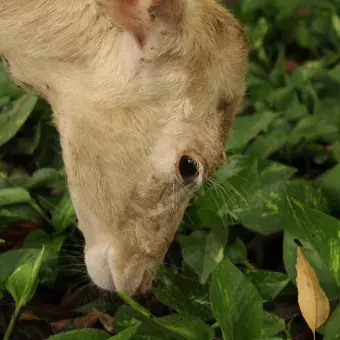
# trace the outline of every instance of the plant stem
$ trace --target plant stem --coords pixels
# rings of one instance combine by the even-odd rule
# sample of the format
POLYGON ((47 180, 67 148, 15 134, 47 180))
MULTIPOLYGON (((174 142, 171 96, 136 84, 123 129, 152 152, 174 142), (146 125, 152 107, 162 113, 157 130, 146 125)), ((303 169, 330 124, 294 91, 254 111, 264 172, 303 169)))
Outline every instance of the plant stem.
POLYGON ((10 340, 11 335, 13 331, 15 324, 19 315, 20 309, 22 308, 16 306, 15 311, 11 319, 10 323, 8 327, 5 335, 3 339, 4 340, 10 340))

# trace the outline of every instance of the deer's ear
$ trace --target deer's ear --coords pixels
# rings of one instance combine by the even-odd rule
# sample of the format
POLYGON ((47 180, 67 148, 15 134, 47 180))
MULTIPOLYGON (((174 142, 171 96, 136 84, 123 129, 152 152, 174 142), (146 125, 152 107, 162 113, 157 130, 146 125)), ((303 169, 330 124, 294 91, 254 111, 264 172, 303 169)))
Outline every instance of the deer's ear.
POLYGON ((103 10, 110 15, 114 22, 120 27, 130 32, 141 46, 144 45, 155 21, 163 21, 168 24, 175 24, 179 23, 182 15, 183 0, 97 0, 98 3, 103 10))

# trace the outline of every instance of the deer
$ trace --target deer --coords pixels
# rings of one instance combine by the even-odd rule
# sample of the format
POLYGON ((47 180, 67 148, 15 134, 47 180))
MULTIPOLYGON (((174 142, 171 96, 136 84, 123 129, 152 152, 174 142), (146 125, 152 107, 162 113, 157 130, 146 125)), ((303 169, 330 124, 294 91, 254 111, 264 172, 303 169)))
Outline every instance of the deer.
POLYGON ((226 145, 236 112, 245 95, 249 43, 241 24, 229 11, 214 0, 0 0, 0 54, 15 84, 42 97, 50 104, 53 114, 53 121, 59 133, 68 186, 77 217, 77 227, 85 237, 84 258, 87 272, 94 285, 109 292, 120 291, 131 296, 148 292, 171 244, 188 205, 197 190, 216 169, 226 163, 226 145))

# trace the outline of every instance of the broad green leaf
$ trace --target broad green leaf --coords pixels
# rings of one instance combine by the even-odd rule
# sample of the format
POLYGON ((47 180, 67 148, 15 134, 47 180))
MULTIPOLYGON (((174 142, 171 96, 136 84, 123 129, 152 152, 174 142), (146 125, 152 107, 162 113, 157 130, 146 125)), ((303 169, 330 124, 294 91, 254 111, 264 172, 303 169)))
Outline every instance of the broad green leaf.
POLYGON ((184 271, 182 272, 175 272, 175 270, 163 266, 158 270, 157 277, 157 286, 154 291, 157 300, 173 309, 179 313, 197 316, 209 320, 213 319, 210 303, 208 286, 199 284, 196 280, 184 271))
POLYGON ((10 223, 15 221, 22 220, 39 220, 41 217, 40 213, 35 209, 33 209, 31 205, 25 204, 15 204, 13 205, 8 205, 1 207, 0 208, 0 230, 2 230, 8 227, 10 223))
POLYGON ((320 282, 322 288, 330 299, 340 298, 340 272, 339 268, 340 248, 340 222, 336 219, 319 211, 308 208, 290 199, 287 203, 287 209, 285 221, 284 244, 284 261, 287 272, 291 279, 295 282, 296 274, 295 263, 296 265, 296 244, 295 240, 298 240, 303 246, 302 250, 309 263, 315 270, 320 282))
POLYGON ((256 339, 260 340, 263 326, 263 308, 261 298, 256 289, 240 270, 236 268, 227 257, 216 269, 213 274, 210 292, 213 313, 222 330, 224 340, 243 339, 256 339))
POLYGON ((179 235, 178 239, 179 239, 181 245, 183 258, 186 263, 198 274, 200 283, 203 284, 207 281, 210 275, 216 267, 224 258, 224 248, 227 241, 227 233, 221 237, 221 233, 217 235, 214 232, 196 231, 189 236, 179 235))
POLYGON ((339 15, 338 15, 335 13, 333 13, 332 18, 332 25, 334 29, 334 30, 339 38, 340 38, 340 19, 339 15))
POLYGON ((52 223, 56 231, 59 232, 63 231, 63 230, 75 222, 77 218, 74 209, 72 201, 70 196, 69 191, 66 191, 63 196, 58 205, 55 207, 52 218, 52 223))
POLYGON ((43 168, 38 170, 32 175, 32 176, 30 180, 26 186, 30 189, 36 188, 38 187, 53 186, 54 183, 60 181, 61 177, 60 172, 52 168, 43 168))
POLYGON ((242 241, 241 239, 237 238, 234 244, 227 245, 226 250, 226 254, 230 260, 234 263, 241 263, 247 261, 247 250, 245 245, 242 241))
POLYGON ((142 324, 142 322, 139 322, 126 329, 114 336, 106 340, 127 340, 132 339, 132 338, 136 333, 142 324))
POLYGON ((258 1, 250 0, 244 0, 242 3, 242 11, 245 13, 249 13, 255 10, 260 9, 266 6, 269 2, 269 0, 256 0, 258 1))
POLYGON ((130 306, 141 315, 148 319, 151 317, 151 313, 145 308, 140 305, 132 298, 126 295, 125 293, 121 292, 117 292, 120 297, 130 306))
POLYGON ((9 96, 13 99, 16 99, 24 93, 24 91, 18 87, 13 84, 9 75, 5 72, 5 68, 3 63, 0 58, 0 96, 9 96))
POLYGON ((287 120, 297 121, 309 115, 309 113, 307 107, 303 104, 301 104, 298 100, 294 105, 290 106, 285 113, 285 118, 289 119, 287 120))
POLYGON ((248 198, 248 204, 239 209, 235 209, 234 213, 237 219, 241 221, 247 228, 263 235, 269 235, 283 230, 285 215, 285 205, 286 197, 297 200, 307 206, 325 211, 328 209, 327 203, 320 189, 319 189, 311 182, 300 180, 291 180, 291 181, 279 183, 275 185, 264 187, 248 198))
POLYGON ((277 334, 285 329, 285 321, 277 316, 275 314, 264 311, 263 316, 263 326, 262 337, 265 339, 277 335, 277 334))
POLYGON ((258 135, 262 131, 266 131, 269 125, 275 117, 275 114, 271 112, 265 112, 263 113, 259 113, 248 116, 240 116, 236 118, 231 132, 227 147, 230 150, 242 148, 254 137, 258 135))
POLYGON ((39 273, 43 258, 45 249, 43 246, 39 254, 36 258, 31 257, 27 262, 19 266, 8 278, 5 283, 6 289, 10 292, 14 299, 16 303, 16 308, 19 309, 26 305, 32 298, 35 292, 39 282, 39 273))
POLYGON ((296 69, 292 75, 291 79, 294 86, 298 88, 308 82, 312 80, 317 76, 323 73, 325 73, 325 66, 327 65, 328 61, 326 58, 325 60, 321 59, 322 60, 312 61, 307 63, 300 67, 296 69))
POLYGON ((337 141, 333 144, 332 151, 333 156, 337 163, 340 163, 340 141, 337 141))
POLYGON ((5 183, 4 188, 22 188, 26 189, 25 187, 29 181, 30 180, 30 176, 28 174, 24 173, 17 173, 19 174, 14 174, 5 179, 5 183))
POLYGON ((339 64, 337 65, 331 69, 330 69, 328 74, 330 78, 334 80, 335 81, 340 84, 340 66, 339 64))
POLYGON ((174 314, 155 319, 154 320, 159 326, 177 335, 182 339, 195 340, 212 340, 214 337, 214 333, 212 329, 198 318, 193 316, 181 314, 174 314))
POLYGON ((0 146, 4 144, 10 140, 18 131, 24 123, 31 113, 35 106, 37 102, 37 97, 33 95, 29 94, 23 94, 18 100, 14 102, 12 108, 8 111, 0 114, 0 146))
MULTIPOLYGON (((150 320, 149 321, 149 316, 145 316, 128 305, 122 305, 118 310, 115 315, 114 320, 114 328, 117 333, 119 333, 126 329, 127 329, 137 324, 141 321, 144 323, 142 329, 139 329, 138 332, 139 335, 144 333, 145 328, 149 328, 147 333, 149 336, 154 335, 150 330, 153 326, 150 320)), ((159 332, 158 328, 154 331, 157 335, 159 332)))
POLYGON ((21 266, 21 264, 28 262, 31 258, 36 258, 39 252, 35 249, 18 249, 16 250, 11 250, 0 254, 0 263, 5 265, 0 265, 0 290, 4 289, 4 284, 7 279, 15 270, 17 268, 21 266))
POLYGON ((331 123, 328 123, 324 121, 317 116, 314 115, 301 119, 288 137, 288 146, 293 147, 297 144, 303 139, 305 141, 311 142, 319 139, 329 141, 327 140, 337 139, 339 131, 338 127, 331 123))
MULTIPOLYGON (((11 99, 11 97, 9 96, 4 96, 0 95, 0 109, 1 109, 6 106, 10 103, 11 99)), ((1 113, 1 110, 0 111, 1 113)))
POLYGON ((302 2, 302 0, 292 0, 288 1, 282 0, 276 0, 275 3, 276 6, 278 11, 278 15, 276 18, 276 20, 282 20, 282 19, 292 15, 293 13, 302 2))
MULTIPOLYGON (((182 314, 174 314, 159 318, 152 317, 148 311, 132 299, 121 293, 118 294, 135 310, 132 311, 124 306, 120 308, 115 318, 116 320, 118 331, 122 329, 130 327, 134 325, 139 321, 143 321, 143 326, 142 324, 138 331, 138 335, 146 335, 162 339, 166 339, 181 340, 185 339, 190 340, 212 340, 214 336, 214 332, 211 328, 198 318, 193 316, 182 314)), ((138 339, 142 339, 142 337, 138 337, 138 339)))
POLYGON ((340 339, 340 321, 339 323, 340 317, 340 307, 338 304, 338 306, 327 322, 325 326, 324 333, 324 340, 331 340, 340 339))
POLYGON ((58 266, 59 262, 58 259, 59 253, 65 239, 66 235, 60 234, 52 236, 48 235, 44 230, 38 229, 28 235, 24 242, 24 247, 32 249, 41 249, 42 246, 45 246, 45 250, 40 272, 40 282, 42 283, 53 282, 56 278, 58 271, 58 266))
POLYGON ((297 171, 297 169, 284 164, 271 161, 267 160, 260 160, 258 163, 261 181, 264 186, 276 184, 279 182, 284 182, 291 178, 297 171))
POLYGON ((283 273, 271 271, 256 269, 248 269, 248 268, 243 271, 246 276, 253 284, 258 290, 261 296, 264 301, 271 301, 275 299, 284 289, 290 281, 289 277, 283 273))
MULTIPOLYGON (((212 211, 220 216, 222 221, 222 225, 225 226, 227 221, 227 217, 230 217, 232 223, 235 219, 234 210, 248 205, 248 201, 247 198, 261 187, 261 182, 258 169, 258 162, 253 160, 251 161, 245 161, 243 165, 237 166, 230 170, 229 171, 227 166, 216 175, 216 179, 211 179, 211 184, 208 189, 204 190, 202 194, 195 201, 191 209, 195 208, 204 218, 206 211, 212 211)), ((204 222, 208 224, 209 220, 204 222)))
POLYGON ((100 330, 92 329, 82 329, 78 330, 75 330, 67 332, 52 336, 49 337, 48 340, 107 340, 110 336, 109 334, 104 331, 100 330))
POLYGON ((6 188, 4 189, 0 189, 0 206, 1 206, 24 203, 30 203, 32 199, 28 191, 22 188, 6 188))
POLYGON ((321 188, 323 189, 327 196, 330 203, 334 210, 337 210, 339 206, 340 198, 340 164, 339 164, 335 166, 335 167, 321 175, 318 179, 318 182, 321 188))
POLYGON ((250 146, 245 153, 253 157, 264 159, 281 148, 285 145, 288 139, 286 132, 282 131, 273 131, 266 134, 258 137, 250 146))

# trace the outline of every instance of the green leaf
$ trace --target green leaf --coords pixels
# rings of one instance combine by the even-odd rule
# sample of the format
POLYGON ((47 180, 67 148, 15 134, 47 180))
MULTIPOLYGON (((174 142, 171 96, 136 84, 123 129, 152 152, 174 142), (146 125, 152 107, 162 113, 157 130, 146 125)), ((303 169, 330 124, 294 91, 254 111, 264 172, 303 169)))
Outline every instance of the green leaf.
POLYGON ((248 205, 248 197, 255 192, 261 187, 261 183, 258 168, 258 163, 256 160, 248 161, 241 165, 235 165, 234 169, 230 170, 226 167, 219 171, 215 178, 211 180, 212 184, 202 195, 197 198, 192 207, 201 212, 202 217, 208 211, 212 211, 220 216, 225 227, 228 215, 231 217, 232 223, 235 218, 234 210, 239 209, 248 205))
POLYGON ((31 257, 26 263, 19 266, 8 278, 5 283, 6 289, 10 292, 14 299, 16 303, 16 308, 19 309, 26 305, 32 298, 35 292, 38 285, 39 279, 39 273, 43 258, 45 249, 44 245, 39 254, 36 258, 31 257))
POLYGON ((299 88, 304 85, 308 82, 312 80, 317 76, 323 73, 325 73, 325 66, 327 65, 328 61, 327 59, 323 60, 322 58, 321 60, 313 61, 308 62, 302 66, 296 69, 293 73, 291 79, 292 84, 296 87, 299 88))
POLYGON ((40 187, 53 186, 53 184, 60 181, 62 177, 59 171, 56 170, 52 168, 44 168, 37 170, 32 176, 27 185, 28 189, 32 189, 40 187))
POLYGON ((336 309, 327 322, 325 326, 324 335, 324 340, 331 340, 340 339, 340 321, 339 323, 340 317, 340 306, 338 305, 336 309))
POLYGON ((0 189, 0 206, 10 205, 14 204, 25 203, 30 203, 32 199, 28 191, 22 188, 7 188, 3 189, 0 189))
POLYGON ((37 229, 29 234, 26 238, 23 245, 25 248, 36 249, 41 249, 42 246, 45 246, 45 250, 40 272, 40 283, 47 283, 54 282, 58 273, 58 267, 59 263, 58 258, 60 251, 66 237, 66 235, 60 234, 51 236, 41 229, 37 229))
MULTIPOLYGON (((212 340, 214 336, 213 330, 201 320, 194 316, 182 314, 173 314, 158 318, 153 317, 148 310, 143 307, 131 298, 121 292, 118 292, 121 298, 133 308, 137 314, 126 309, 123 309, 124 313, 128 313, 128 317, 132 315, 134 320, 141 320, 145 323, 141 328, 141 332, 149 328, 152 335, 153 334, 161 332, 162 338, 171 339, 206 340, 212 340)), ((136 323, 136 321, 128 321, 125 315, 123 324, 129 327, 136 323)), ((148 330, 145 334, 150 334, 148 330)), ((119 319, 115 321, 119 322, 119 319)))
POLYGON ((264 302, 265 301, 271 301, 275 299, 284 289, 288 284, 290 280, 288 276, 282 273, 271 271, 256 269, 251 269, 247 268, 243 271, 246 276, 253 284, 258 290, 264 302))
POLYGON ((8 205, 1 207, 0 208, 0 230, 2 230, 8 227, 10 223, 15 221, 22 220, 39 220, 41 217, 40 213, 39 213, 29 205, 27 204, 16 204, 12 205, 8 205))
POLYGON ((285 321, 277 316, 275 314, 264 311, 263 316, 263 326, 262 337, 265 339, 277 335, 277 334, 285 329, 285 321))
POLYGON ((246 116, 240 116, 235 119, 228 143, 227 149, 232 150, 241 148, 245 146, 252 138, 256 136, 262 131, 266 131, 269 125, 275 117, 275 114, 271 112, 264 112, 246 116))
POLYGON ((186 263, 198 274, 200 283, 203 284, 207 281, 210 275, 216 267, 224 258, 224 248, 227 241, 227 232, 223 238, 213 232, 195 231, 189 236, 179 235, 178 239, 179 239, 181 245, 183 258, 186 263))
POLYGON ((280 182, 285 182, 293 176, 297 171, 297 169, 284 164, 267 160, 260 160, 258 163, 261 181, 263 186, 271 185, 276 184, 280 182))
POLYGON ((81 329, 79 330, 75 330, 67 332, 52 336, 49 337, 48 340, 106 340, 111 336, 107 333, 101 330, 91 329, 81 329))
POLYGON ((330 69, 328 74, 330 78, 340 84, 340 64, 337 65, 331 69, 330 69))
POLYGON ((241 239, 237 238, 234 244, 228 245, 226 249, 226 254, 230 260, 234 263, 241 263, 247 261, 247 250, 245 245, 242 241, 241 239))
POLYGON ((340 163, 340 141, 337 141, 333 144, 332 151, 333 156, 337 163, 340 163))
POLYGON ((35 249, 18 249, 16 250, 11 250, 0 254, 0 263, 5 264, 0 266, 0 290, 4 289, 4 284, 7 279, 14 271, 17 268, 22 264, 28 262, 32 258, 36 258, 39 252, 35 249))
POLYGON ((10 111, 5 112, 0 115, 0 146, 8 142, 11 138, 15 136, 18 131, 32 112, 37 102, 37 97, 33 95, 29 94, 23 94, 19 99, 14 102, 12 107, 10 111))
POLYGON ((128 340, 132 338, 136 333, 142 324, 142 322, 139 322, 124 330, 118 334, 106 340, 128 340))
POLYGON ((279 183, 271 186, 265 187, 255 192, 252 196, 248 197, 248 204, 234 211, 235 216, 242 222, 244 226, 251 230, 259 233, 263 235, 269 235, 283 230, 285 215, 285 203, 286 197, 296 200, 312 208, 316 208, 324 211, 328 209, 327 201, 321 191, 311 182, 300 180, 291 180, 291 181, 279 183))
POLYGON ((288 139, 286 132, 282 131, 273 131, 265 135, 260 136, 253 142, 245 153, 253 157, 265 159, 266 158, 281 148, 285 145, 288 139))
POLYGON ((335 166, 335 167, 321 175, 318 179, 318 182, 320 186, 324 191, 325 192, 330 203, 334 210, 337 210, 339 205, 340 199, 340 183, 339 179, 340 173, 340 164, 339 164, 335 166))
POLYGON ((319 279, 322 288, 330 299, 340 298, 340 273, 339 269, 340 247, 340 221, 330 216, 318 211, 308 208, 290 199, 287 203, 287 210, 285 215, 284 250, 284 263, 288 274, 293 282, 295 282, 296 276, 296 239, 303 245, 302 251, 308 261, 315 270, 319 279))
POLYGON ((291 133, 288 139, 288 143, 289 147, 293 147, 301 141, 302 139, 309 142, 315 141, 319 139, 327 141, 330 139, 334 139, 338 137, 338 133, 339 131, 338 127, 331 123, 325 122, 318 116, 315 115, 304 118, 300 120, 291 133))
POLYGON ((75 213, 72 201, 68 189, 64 194, 58 205, 55 208, 52 217, 52 223, 56 231, 59 232, 63 231, 66 228, 72 224, 76 221, 77 217, 75 213))
POLYGON ((240 270, 236 268, 227 257, 216 269, 213 274, 210 292, 213 313, 222 330, 224 340, 243 339, 261 339, 261 335, 263 326, 263 308, 261 298, 256 289, 240 270))
POLYGON ((258 1, 250 0, 244 0, 242 3, 242 11, 245 13, 249 13, 254 11, 255 10, 260 9, 266 6, 269 2, 268 0, 256 0, 258 1))
MULTIPOLYGON (((133 311, 125 306, 120 308, 115 317, 118 331, 136 324, 139 321, 143 321, 143 324, 138 331, 138 335, 152 336, 152 339, 166 339, 181 340, 185 339, 190 340, 212 340, 214 336, 214 333, 212 329, 198 318, 193 316, 182 314, 174 314, 159 318, 154 317, 144 308, 132 299, 121 293, 118 294, 135 310, 133 311)), ((142 339, 144 337, 138 337, 138 339, 142 339)))
POLYGON ((155 319, 154 320, 159 326, 179 336, 179 339, 198 340, 212 340, 214 337, 214 333, 212 329, 198 318, 193 316, 180 314, 174 314, 155 319))
POLYGON ((157 277, 157 286, 154 291, 157 300, 173 309, 179 313, 197 316, 209 320, 213 319, 210 303, 208 286, 199 284, 195 278, 185 272, 175 272, 175 269, 171 269, 163 266, 158 270, 157 277))
POLYGON ((282 0, 276 0, 275 3, 276 6, 278 10, 278 15, 276 18, 276 20, 282 20, 282 19, 292 15, 293 13, 301 3, 303 1, 301 0, 292 0, 288 1, 282 0))
POLYGON ((17 98, 25 92, 19 88, 20 87, 15 86, 11 80, 9 75, 6 73, 4 65, 0 59, 0 96, 9 96, 13 99, 17 98))
POLYGON ((146 309, 140 305, 132 298, 126 295, 125 293, 121 292, 117 292, 120 297, 130 306, 141 315, 148 319, 151 317, 151 313, 146 309))

